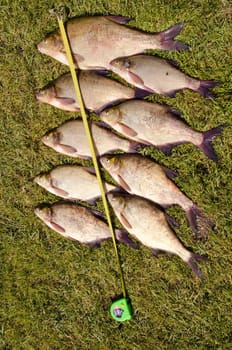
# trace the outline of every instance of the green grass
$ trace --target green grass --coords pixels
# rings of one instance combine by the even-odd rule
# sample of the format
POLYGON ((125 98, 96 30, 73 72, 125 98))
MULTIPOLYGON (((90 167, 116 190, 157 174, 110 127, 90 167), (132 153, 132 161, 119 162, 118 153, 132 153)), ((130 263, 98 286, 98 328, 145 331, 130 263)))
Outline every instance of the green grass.
MULTIPOLYGON (((41 143, 40 138, 50 129, 73 117, 73 113, 66 113, 47 105, 39 105, 34 97, 36 91, 68 69, 63 65, 37 51, 36 44, 49 32, 58 27, 57 20, 47 12, 54 6, 55 1, 30 1, 2 0, 0 7, 1 34, 0 39, 1 66, 0 87, 1 113, 0 129, 1 161, 1 198, 0 207, 1 239, 1 324, 0 329, 1 349, 86 349, 101 350, 126 349, 130 350, 149 349, 232 349, 231 328, 231 129, 229 126, 215 141, 214 145, 220 160, 217 166, 192 145, 185 145, 175 148, 172 157, 168 158, 152 147, 140 152, 150 156, 179 173, 175 181, 181 189, 214 219, 216 226, 206 241, 198 241, 193 238, 182 210, 176 207, 168 211, 182 224, 176 232, 186 245, 195 251, 209 256, 209 262, 200 266, 206 278, 203 282, 199 282, 181 260, 175 256, 162 255, 159 259, 153 258, 150 251, 143 246, 138 252, 119 244, 128 291, 133 304, 134 320, 120 325, 110 318, 108 311, 112 298, 121 293, 120 284, 112 242, 105 242, 100 249, 92 249, 66 240, 45 226, 33 213, 33 208, 40 202, 56 202, 56 197, 47 193, 31 181, 34 176, 59 164, 79 162, 58 154, 41 143)), ((191 46, 188 52, 158 52, 159 56, 172 58, 180 63, 180 68, 190 75, 204 79, 220 80, 223 84, 215 90, 216 96, 214 101, 206 100, 193 91, 179 92, 175 99, 156 96, 150 100, 168 103, 183 112, 183 117, 194 129, 205 130, 223 123, 231 124, 231 101, 232 7, 230 1, 223 0, 167 1, 162 0, 126 1, 89 0, 85 1, 64 1, 69 17, 81 15, 110 14, 130 16, 133 20, 130 25, 148 31, 159 31, 183 20, 187 23, 179 38, 191 46)), ((63 1, 56 1, 57 5, 62 5, 63 1)))

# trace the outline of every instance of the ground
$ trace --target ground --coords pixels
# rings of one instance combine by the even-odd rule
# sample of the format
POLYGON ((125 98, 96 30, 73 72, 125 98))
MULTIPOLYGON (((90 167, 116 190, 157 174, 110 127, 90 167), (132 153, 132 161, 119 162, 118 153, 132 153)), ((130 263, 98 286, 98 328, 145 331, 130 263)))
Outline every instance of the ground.
MULTIPOLYGON (((40 139, 48 131, 76 115, 36 102, 35 93, 50 81, 67 71, 67 67, 37 51, 36 46, 46 34, 58 27, 57 19, 48 12, 54 7, 54 1, 32 1, 3 0, 0 6, 0 25, 1 75, 0 79, 1 119, 0 123, 1 175, 0 227, 1 239, 1 349, 79 349, 98 350, 181 349, 231 349, 232 345, 230 324, 231 318, 231 149, 231 48, 232 36, 231 32, 232 10, 230 1, 223 0, 167 1, 162 0, 126 1, 65 1, 65 9, 68 17, 102 14, 122 15, 132 17, 131 26, 148 31, 159 31, 184 20, 185 26, 178 38, 189 44, 190 50, 183 52, 150 52, 178 61, 180 69, 193 77, 218 80, 222 83, 215 91, 215 100, 207 100, 195 92, 188 90, 178 93, 174 99, 158 96, 148 97, 152 101, 167 103, 181 111, 183 117, 191 127, 203 131, 222 124, 227 124, 227 128, 214 140, 214 146, 219 158, 217 165, 192 145, 182 145, 174 149, 172 156, 168 157, 153 147, 139 152, 178 172, 179 176, 173 181, 214 220, 215 226, 206 240, 196 240, 190 231, 183 211, 176 206, 168 210, 180 224, 176 232, 186 246, 197 252, 208 256, 208 262, 199 264, 205 277, 201 283, 178 257, 166 255, 154 258, 148 248, 134 250, 119 244, 119 248, 128 292, 133 306, 134 316, 132 320, 121 325, 112 320, 109 314, 109 307, 113 298, 121 293, 120 282, 112 241, 106 241, 98 250, 66 240, 47 227, 34 214, 33 209, 40 203, 57 201, 56 197, 48 193, 32 181, 34 176, 59 164, 85 164, 85 162, 60 155, 42 144, 40 139)), ((102 209, 100 200, 96 205, 102 209)), ((60 0, 55 5, 63 5, 60 0)))

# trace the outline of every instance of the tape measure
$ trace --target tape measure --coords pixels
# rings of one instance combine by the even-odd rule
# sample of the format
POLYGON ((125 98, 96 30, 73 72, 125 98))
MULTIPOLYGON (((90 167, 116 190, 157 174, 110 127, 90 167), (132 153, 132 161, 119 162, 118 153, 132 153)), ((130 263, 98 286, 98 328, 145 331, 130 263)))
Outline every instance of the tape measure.
POLYGON ((128 298, 127 298, 124 278, 117 247, 115 235, 111 219, 108 204, 106 197, 98 163, 92 138, 82 97, 80 88, 75 69, 72 56, 70 47, 67 36, 61 16, 58 16, 58 21, 62 39, 68 60, 70 70, 73 82, 78 103, 79 103, 82 118, 86 134, 90 148, 93 162, 100 189, 105 212, 109 227, 111 232, 117 261, 120 275, 123 298, 117 300, 113 302, 110 308, 110 313, 113 319, 120 322, 123 322, 132 318, 132 310, 131 305, 128 298))

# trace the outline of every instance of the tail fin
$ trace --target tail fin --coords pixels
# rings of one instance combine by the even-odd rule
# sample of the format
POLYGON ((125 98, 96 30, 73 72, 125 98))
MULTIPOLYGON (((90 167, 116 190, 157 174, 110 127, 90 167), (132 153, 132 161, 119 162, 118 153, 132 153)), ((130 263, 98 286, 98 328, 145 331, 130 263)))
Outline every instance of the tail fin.
POLYGON ((214 95, 208 90, 211 88, 213 88, 221 84, 219 81, 207 80, 200 80, 200 85, 198 89, 196 91, 200 93, 203 97, 208 98, 214 98, 214 95))
POLYGON ((165 50, 176 50, 178 51, 188 49, 188 46, 185 44, 179 41, 175 41, 174 38, 179 34, 182 29, 184 25, 184 23, 182 22, 173 26, 172 26, 166 30, 162 31, 159 33, 160 37, 160 45, 161 43, 160 49, 165 50))
POLYGON ((203 140, 199 147, 205 154, 207 156, 211 159, 216 162, 218 162, 218 158, 211 144, 211 142, 217 135, 221 133, 226 126, 227 125, 223 125, 216 127, 204 132, 203 133, 203 140))
POLYGON ((208 235, 208 231, 212 228, 214 224, 212 220, 205 214, 204 214, 202 210, 198 208, 196 204, 193 204, 192 207, 187 210, 186 213, 190 226, 192 230, 197 236, 199 238, 203 238, 207 236, 208 235))
POLYGON ((201 280, 205 278, 204 277, 197 264, 195 261, 199 261, 198 262, 202 261, 206 261, 208 260, 207 257, 203 256, 199 254, 193 253, 191 253, 191 256, 188 261, 186 261, 187 264, 192 270, 201 280))

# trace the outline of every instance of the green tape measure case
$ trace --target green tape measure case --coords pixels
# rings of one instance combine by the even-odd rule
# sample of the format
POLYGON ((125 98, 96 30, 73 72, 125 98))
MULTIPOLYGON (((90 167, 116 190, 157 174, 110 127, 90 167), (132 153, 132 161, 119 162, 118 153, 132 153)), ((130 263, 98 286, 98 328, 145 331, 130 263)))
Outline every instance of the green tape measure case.
POLYGON ((113 302, 110 308, 110 313, 113 319, 119 322, 123 322, 127 320, 131 320, 132 318, 132 309, 128 299, 126 298, 122 298, 113 302))

